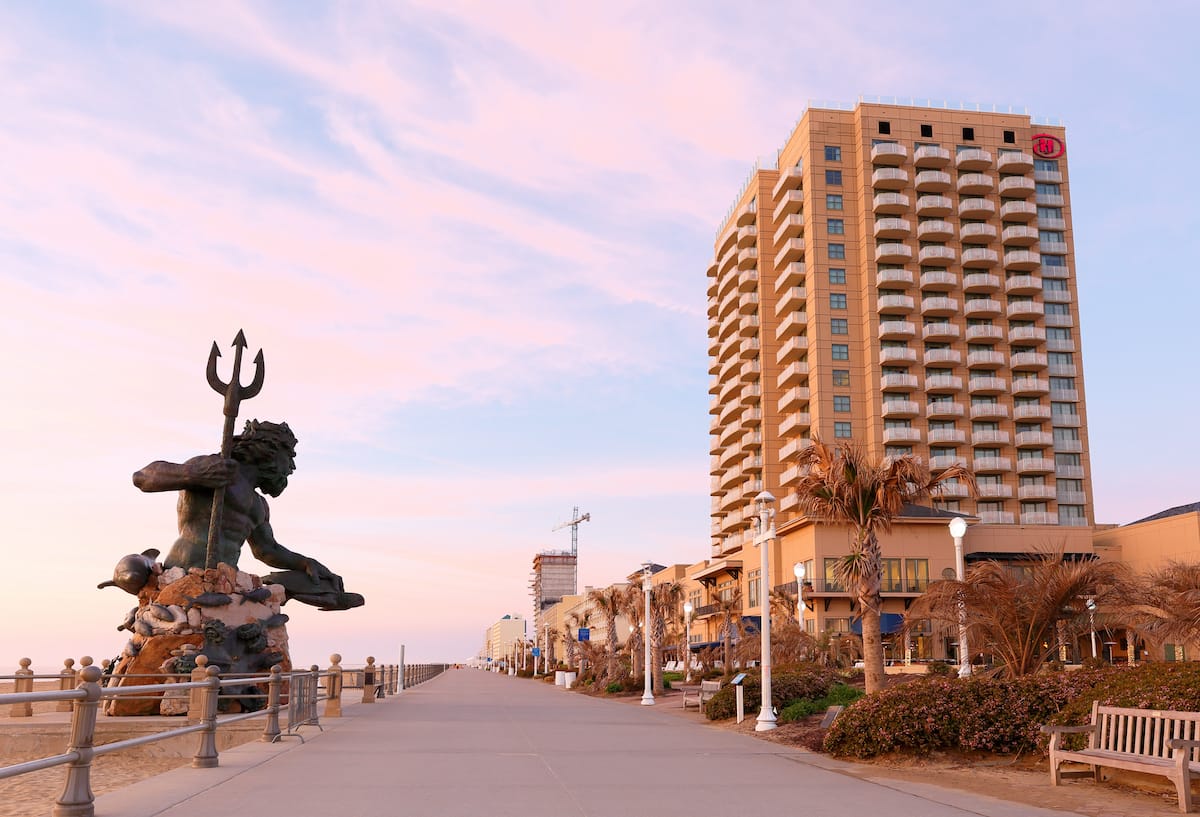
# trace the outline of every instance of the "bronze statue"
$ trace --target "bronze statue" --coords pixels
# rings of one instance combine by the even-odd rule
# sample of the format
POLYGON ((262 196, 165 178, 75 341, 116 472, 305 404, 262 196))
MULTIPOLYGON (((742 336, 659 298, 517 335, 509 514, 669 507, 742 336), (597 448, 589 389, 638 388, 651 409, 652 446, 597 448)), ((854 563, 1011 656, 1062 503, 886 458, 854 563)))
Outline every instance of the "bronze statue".
POLYGON ((243 434, 233 437, 231 454, 228 459, 216 454, 196 456, 181 464, 156 460, 132 475, 134 484, 143 492, 179 491, 178 514, 179 535, 164 561, 165 567, 200 568, 212 567, 207 552, 215 495, 224 494, 211 562, 223 562, 236 568, 243 543, 248 543, 257 560, 284 572, 270 574, 266 581, 282 585, 290 598, 328 610, 353 608, 364 604, 363 596, 345 592, 342 579, 318 561, 289 550, 276 541, 271 525, 268 502, 258 491, 277 498, 287 486, 288 476, 294 471, 296 438, 286 423, 247 421, 243 434))

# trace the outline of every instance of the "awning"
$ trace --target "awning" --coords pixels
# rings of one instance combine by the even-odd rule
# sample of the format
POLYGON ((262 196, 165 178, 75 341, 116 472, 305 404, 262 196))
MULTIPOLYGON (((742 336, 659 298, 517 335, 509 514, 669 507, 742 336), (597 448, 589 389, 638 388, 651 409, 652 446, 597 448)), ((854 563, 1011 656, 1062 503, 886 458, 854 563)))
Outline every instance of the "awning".
MULTIPOLYGON (((899 630, 903 623, 903 615, 892 613, 882 613, 880 616, 880 626, 881 634, 888 634, 893 633, 899 630)), ((851 632, 857 635, 862 635, 862 625, 861 618, 851 621, 851 632)))

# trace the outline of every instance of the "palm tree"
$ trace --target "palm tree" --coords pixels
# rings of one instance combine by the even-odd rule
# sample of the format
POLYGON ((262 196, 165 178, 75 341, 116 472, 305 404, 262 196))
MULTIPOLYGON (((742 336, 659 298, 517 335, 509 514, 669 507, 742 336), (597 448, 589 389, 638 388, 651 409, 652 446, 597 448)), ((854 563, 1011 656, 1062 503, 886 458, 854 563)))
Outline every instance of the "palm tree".
POLYGON ((884 682, 884 653, 880 629, 881 599, 881 551, 878 534, 889 532, 906 504, 927 500, 936 486, 954 478, 965 482, 974 496, 975 478, 964 466, 954 465, 935 475, 917 458, 910 456, 889 457, 876 462, 860 447, 847 443, 831 447, 814 437, 812 446, 803 450, 798 461, 802 475, 797 489, 800 513, 814 521, 849 526, 853 537, 849 553, 835 565, 835 575, 858 600, 861 611, 866 691, 870 693, 882 689, 884 682))
POLYGON ((565 633, 567 660, 568 666, 575 664, 581 677, 583 668, 582 664, 583 655, 576 637, 578 629, 589 627, 591 615, 591 609, 586 609, 580 612, 571 613, 567 618, 568 626, 565 633))
POLYGON ((677 582, 657 584, 651 588, 651 610, 650 637, 652 664, 652 690, 660 693, 664 690, 663 669, 663 649, 666 643, 668 622, 678 617, 684 595, 683 586, 677 582))
POLYGON ((957 627, 961 610, 973 644, 985 644, 1001 666, 1002 673, 1013 678, 1036 671, 1070 636, 1087 631, 1088 619, 1087 599, 1093 598, 1101 605, 1118 606, 1129 594, 1128 570, 1122 563, 1094 561, 1064 561, 1062 549, 1042 551, 1036 558, 1018 568, 991 560, 971 566, 962 582, 950 579, 932 582, 926 592, 913 602, 904 619, 907 628, 924 618, 957 627))
POLYGON ((643 649, 643 633, 645 597, 640 587, 636 585, 630 585, 624 593, 622 609, 631 627, 630 635, 626 645, 630 653, 631 665, 631 673, 633 677, 639 676, 643 649))
POLYGON ((726 598, 719 597, 716 603, 716 611, 720 618, 719 635, 723 642, 723 651, 724 671, 728 674, 732 672, 733 664, 733 643, 735 638, 740 641, 742 633, 742 593, 739 585, 726 598))
POLYGON ((1120 619, 1112 622, 1132 629, 1155 644, 1173 643, 1185 645, 1200 643, 1200 564, 1171 561, 1164 566, 1132 580, 1128 593, 1116 610, 1107 612, 1098 601, 1099 616, 1112 621, 1115 615, 1120 619))
POLYGON ((617 627, 617 618, 621 611, 625 590, 624 586, 613 585, 606 588, 590 591, 587 596, 595 611, 604 618, 606 630, 606 654, 605 669, 601 681, 614 681, 619 677, 620 669, 618 652, 619 646, 617 627))

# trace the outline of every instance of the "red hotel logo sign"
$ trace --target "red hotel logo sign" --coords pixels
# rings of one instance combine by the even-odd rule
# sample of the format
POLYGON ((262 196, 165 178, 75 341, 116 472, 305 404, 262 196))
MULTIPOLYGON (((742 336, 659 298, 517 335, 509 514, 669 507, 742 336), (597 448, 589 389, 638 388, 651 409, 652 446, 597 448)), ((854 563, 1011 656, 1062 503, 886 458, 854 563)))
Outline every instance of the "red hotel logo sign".
POLYGON ((1039 157, 1049 159, 1057 158, 1063 155, 1065 151, 1064 145, 1060 139, 1052 135, 1044 133, 1036 134, 1032 137, 1033 148, 1033 153, 1039 157))

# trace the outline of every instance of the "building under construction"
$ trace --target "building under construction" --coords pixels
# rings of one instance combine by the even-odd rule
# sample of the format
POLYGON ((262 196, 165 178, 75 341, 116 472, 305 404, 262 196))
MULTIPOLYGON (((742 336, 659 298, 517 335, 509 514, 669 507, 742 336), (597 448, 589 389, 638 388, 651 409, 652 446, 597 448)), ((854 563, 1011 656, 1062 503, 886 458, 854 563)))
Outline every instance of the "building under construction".
POLYGON ((565 596, 576 594, 577 555, 568 551, 545 551, 535 555, 533 562, 533 569, 531 586, 533 598, 535 619, 540 620, 541 611, 558 602, 565 596))

